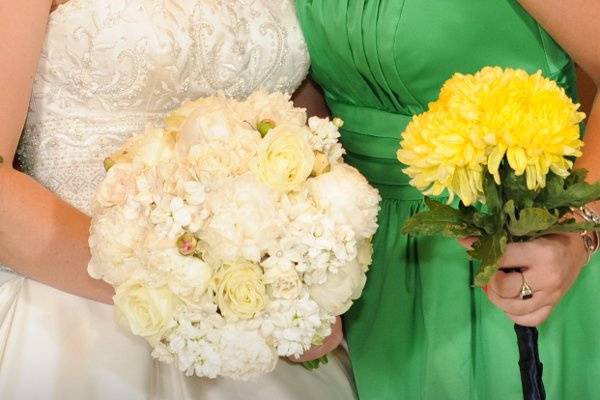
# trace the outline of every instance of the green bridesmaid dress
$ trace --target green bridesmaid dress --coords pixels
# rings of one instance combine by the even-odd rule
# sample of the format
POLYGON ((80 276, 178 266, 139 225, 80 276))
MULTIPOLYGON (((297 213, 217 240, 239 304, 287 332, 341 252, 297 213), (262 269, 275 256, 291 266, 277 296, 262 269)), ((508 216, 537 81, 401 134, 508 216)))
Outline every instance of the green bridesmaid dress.
MULTIPOLYGON (((379 190, 382 198, 378 232, 374 240, 374 259, 363 295, 345 316, 345 328, 360 400, 432 399, 463 399, 508 400, 522 398, 515 333, 511 322, 490 303, 483 291, 470 287, 475 267, 455 241, 441 237, 421 238, 402 235, 399 230, 406 219, 423 208, 422 196, 410 186, 395 157, 400 134, 413 115, 426 111, 428 102, 436 99, 442 83, 456 72, 472 73, 487 65, 518 67, 531 72, 540 70, 575 96, 574 68, 570 59, 545 31, 513 0, 297 0, 298 15, 305 34, 312 60, 312 76, 322 87, 333 115, 343 118, 342 140, 347 152, 346 161, 358 168, 379 190)), ((575 285, 540 329, 540 349, 548 400, 600 399, 600 311, 597 306, 600 294, 600 264, 598 259, 584 269, 575 285)))

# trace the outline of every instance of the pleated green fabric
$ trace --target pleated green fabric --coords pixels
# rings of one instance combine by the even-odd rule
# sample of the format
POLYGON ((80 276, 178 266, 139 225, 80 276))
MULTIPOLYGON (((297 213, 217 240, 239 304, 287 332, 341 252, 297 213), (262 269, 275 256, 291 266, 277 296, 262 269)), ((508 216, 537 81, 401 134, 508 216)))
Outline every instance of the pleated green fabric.
MULTIPOLYGON (((402 235, 399 230, 406 219, 423 208, 422 196, 408 185, 408 181, 395 157, 400 133, 413 115, 424 111, 430 101, 435 100, 444 81, 457 72, 472 73, 487 65, 522 68, 532 72, 539 70, 562 85, 570 95, 575 96, 573 66, 571 60, 543 29, 513 0, 297 0, 298 15, 307 40, 312 60, 312 75, 322 86, 333 115, 343 118, 342 141, 348 153, 346 161, 355 166, 379 189, 382 196, 379 229, 374 240, 374 260, 364 293, 345 318, 345 327, 359 394, 362 400, 431 399, 519 399, 521 395, 516 338, 510 321, 490 303, 482 291, 471 287, 474 268, 455 241, 443 238, 418 238, 402 235)), ((599 399, 600 371, 600 312, 597 307, 600 287, 600 258, 585 269, 574 287, 540 329, 540 348, 548 399, 599 399)))

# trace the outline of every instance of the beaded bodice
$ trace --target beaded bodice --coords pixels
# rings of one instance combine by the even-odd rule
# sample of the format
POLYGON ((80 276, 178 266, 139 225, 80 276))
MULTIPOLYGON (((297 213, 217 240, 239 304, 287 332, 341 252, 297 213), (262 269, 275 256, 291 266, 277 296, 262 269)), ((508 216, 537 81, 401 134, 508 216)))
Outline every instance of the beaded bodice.
POLYGON ((169 111, 185 100, 222 92, 230 96, 245 97, 257 88, 288 92, 294 91, 307 73, 309 60, 295 14, 293 0, 71 0, 56 9, 50 16, 46 40, 35 79, 28 118, 19 151, 26 172, 80 210, 88 213, 96 185, 104 176, 103 159, 117 149, 125 138, 143 129, 147 123, 157 123, 169 111))

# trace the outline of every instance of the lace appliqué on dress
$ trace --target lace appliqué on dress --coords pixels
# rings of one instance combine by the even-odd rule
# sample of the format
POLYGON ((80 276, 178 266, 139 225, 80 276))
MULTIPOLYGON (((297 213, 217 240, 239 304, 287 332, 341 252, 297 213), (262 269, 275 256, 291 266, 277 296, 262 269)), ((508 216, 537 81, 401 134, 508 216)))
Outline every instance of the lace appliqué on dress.
POLYGON ((227 95, 242 98, 259 88, 275 91, 293 92, 305 77, 308 69, 308 54, 297 22, 293 0, 71 0, 51 13, 45 44, 34 83, 28 119, 19 149, 19 155, 27 172, 66 201, 88 214, 96 185, 104 176, 102 161, 119 147, 126 138, 143 130, 147 123, 159 123, 165 114, 186 100, 222 92, 227 95))

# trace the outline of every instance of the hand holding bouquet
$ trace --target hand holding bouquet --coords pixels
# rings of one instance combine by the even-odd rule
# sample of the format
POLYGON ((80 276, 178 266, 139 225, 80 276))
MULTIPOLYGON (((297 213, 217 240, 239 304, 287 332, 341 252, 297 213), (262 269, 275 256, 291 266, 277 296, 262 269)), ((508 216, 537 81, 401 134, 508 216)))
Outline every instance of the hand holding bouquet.
POLYGON ((166 118, 164 127, 148 127, 146 132, 129 140, 120 152, 106 160, 107 175, 97 191, 90 241, 92 257, 88 270, 93 277, 104 279, 116 288, 115 303, 122 324, 137 335, 143 336, 153 347, 153 356, 164 362, 174 362, 188 375, 248 379, 272 371, 279 356, 298 356, 329 335, 334 317, 345 312, 361 293, 371 259, 371 237, 376 229, 379 195, 355 169, 343 163, 338 128, 342 121, 307 117, 303 109, 294 108, 286 95, 257 92, 243 102, 216 96, 188 102, 166 118))

